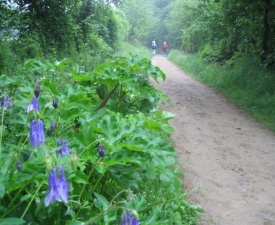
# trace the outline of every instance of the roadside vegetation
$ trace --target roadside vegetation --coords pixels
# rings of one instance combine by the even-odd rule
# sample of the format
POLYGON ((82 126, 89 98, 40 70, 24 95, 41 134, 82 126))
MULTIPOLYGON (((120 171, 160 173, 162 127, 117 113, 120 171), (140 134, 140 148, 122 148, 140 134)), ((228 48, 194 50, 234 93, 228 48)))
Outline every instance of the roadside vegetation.
POLYGON ((169 124, 172 114, 157 108, 164 101, 170 101, 168 97, 148 83, 149 77, 156 80, 160 78, 165 79, 165 74, 150 63, 150 51, 136 39, 130 44, 126 42, 129 31, 129 24, 122 10, 114 9, 114 5, 120 6, 121 1, 112 0, 107 3, 98 1, 41 1, 34 4, 29 1, 1 1, 0 6, 2 13, 0 29, 0 89, 1 93, 0 142, 0 225, 41 224, 65 225, 96 224, 106 225, 111 224, 133 225, 142 224, 155 225, 170 224, 197 224, 202 208, 189 202, 181 181, 182 175, 177 166, 175 149, 169 137, 173 129, 169 124))
POLYGON ((265 126, 274 127, 271 122, 274 111, 270 106, 274 105, 274 48, 275 44, 274 33, 274 1, 264 0, 249 4, 245 1, 157 0, 153 1, 117 0, 100 1, 96 0, 46 0, 42 1, 28 0, 2 0, 0 4, 0 81, 1 101, 0 134, 0 224, 74 224, 130 224, 175 224, 197 224, 202 208, 187 201, 187 195, 180 180, 183 175, 177 168, 174 147, 169 139, 172 128, 167 122, 174 117, 168 112, 159 110, 157 106, 170 99, 147 83, 149 77, 165 79, 165 74, 150 63, 151 54, 150 47, 153 39, 158 43, 158 51, 163 40, 168 43, 170 49, 181 50, 171 52, 169 58, 185 63, 183 69, 192 74, 199 74, 201 81, 213 80, 209 84, 233 99, 239 99, 239 104, 264 121, 265 126))
POLYGON ((126 57, 130 57, 131 53, 132 55, 136 55, 140 58, 145 58, 150 59, 152 55, 151 50, 146 47, 145 46, 141 44, 137 44, 135 45, 131 43, 127 42, 122 42, 120 43, 119 44, 119 48, 117 49, 116 54, 122 56, 126 57))
POLYGON ((175 63, 187 73, 208 86, 221 93, 226 97, 259 121, 263 126, 275 132, 275 88, 274 90, 275 78, 274 73, 268 69, 262 68, 256 60, 250 57, 239 57, 237 56, 227 61, 224 65, 212 64, 207 63, 197 55, 185 54, 176 50, 172 50, 169 55, 169 59, 175 63))

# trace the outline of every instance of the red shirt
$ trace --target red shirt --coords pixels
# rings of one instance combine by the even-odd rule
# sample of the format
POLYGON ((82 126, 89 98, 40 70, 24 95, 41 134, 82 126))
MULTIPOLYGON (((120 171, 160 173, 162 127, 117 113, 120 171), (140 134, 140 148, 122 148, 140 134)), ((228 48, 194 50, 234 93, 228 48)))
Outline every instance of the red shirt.
POLYGON ((165 42, 162 46, 162 50, 165 51, 168 49, 168 46, 165 42))

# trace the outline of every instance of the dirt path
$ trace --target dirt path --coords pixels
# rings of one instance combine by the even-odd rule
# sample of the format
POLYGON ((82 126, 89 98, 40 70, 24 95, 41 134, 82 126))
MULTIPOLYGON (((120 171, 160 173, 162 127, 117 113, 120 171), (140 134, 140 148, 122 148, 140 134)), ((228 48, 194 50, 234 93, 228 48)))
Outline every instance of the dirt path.
POLYGON ((220 95, 189 77, 164 57, 157 55, 152 58, 152 63, 162 69, 167 77, 166 81, 154 85, 172 98, 172 105, 167 104, 162 108, 175 114, 176 118, 171 123, 175 130, 172 135, 178 154, 178 160, 184 171, 185 176, 184 180, 192 202, 201 205, 205 211, 201 224, 208 225, 275 225, 275 136, 268 131, 260 127, 260 125, 220 95))

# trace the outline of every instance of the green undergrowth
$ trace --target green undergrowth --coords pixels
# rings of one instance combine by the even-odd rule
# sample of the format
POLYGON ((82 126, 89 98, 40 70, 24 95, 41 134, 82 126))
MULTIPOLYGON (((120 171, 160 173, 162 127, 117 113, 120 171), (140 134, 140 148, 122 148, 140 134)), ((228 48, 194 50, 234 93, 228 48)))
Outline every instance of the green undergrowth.
POLYGON ((117 51, 116 54, 119 55, 126 57, 127 57, 131 54, 139 56, 141 58, 145 58, 150 59, 152 55, 150 50, 142 45, 141 44, 137 44, 135 45, 127 42, 123 42, 118 46, 120 46, 117 51))
POLYGON ((203 83, 217 91, 221 92, 225 97, 233 102, 252 116, 265 127, 275 132, 275 77, 273 73, 257 65, 257 64, 252 58, 241 56, 237 56, 223 65, 215 65, 206 63, 196 55, 188 55, 176 50, 172 50, 169 55, 169 59, 175 63, 187 73, 203 83))
POLYGON ((187 201, 181 180, 182 174, 177 168, 175 159, 176 153, 170 138, 173 129, 168 121, 174 117, 171 113, 158 109, 157 105, 169 100, 168 96, 157 90, 148 81, 149 77, 156 79, 165 79, 165 74, 158 68, 153 66, 149 59, 141 59, 136 56, 131 58, 116 57, 97 66, 92 70, 87 69, 91 67, 80 66, 70 59, 55 61, 39 58, 28 60, 15 76, 0 75, 0 88, 2 96, 1 106, 0 153, 0 224, 18 224, 88 225, 92 224, 103 225, 120 224, 121 218, 127 212, 131 212, 142 225, 162 225, 166 224, 187 225, 197 224, 202 208, 187 201))

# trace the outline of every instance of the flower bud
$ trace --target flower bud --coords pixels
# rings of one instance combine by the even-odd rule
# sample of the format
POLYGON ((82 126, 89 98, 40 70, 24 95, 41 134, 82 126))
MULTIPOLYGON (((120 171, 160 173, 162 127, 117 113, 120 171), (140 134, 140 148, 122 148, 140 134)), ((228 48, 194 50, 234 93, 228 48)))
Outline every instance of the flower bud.
POLYGON ((104 145, 100 144, 99 144, 97 148, 98 148, 98 152, 101 157, 104 157, 105 155, 105 150, 106 150, 104 145))
POLYGON ((53 106, 56 110, 58 106, 58 99, 56 98, 54 99, 53 100, 53 106))
POLYGON ((16 163, 16 167, 19 173, 20 172, 22 171, 22 165, 20 161, 17 161, 16 163))
POLYGON ((134 210, 131 210, 134 217, 138 219, 139 217, 139 215, 137 211, 133 209, 134 210))
POLYGON ((78 162, 78 155, 77 157, 76 153, 73 152, 71 155, 71 165, 74 170, 78 169, 77 168, 78 162))
POLYGON ((23 153, 23 157, 24 161, 27 161, 30 156, 29 154, 25 153, 23 153))
POLYGON ((52 158, 50 156, 46 156, 44 159, 44 161, 46 169, 48 172, 52 170, 52 158))
POLYGON ((38 84, 36 84, 34 90, 34 94, 36 98, 38 98, 40 94, 41 88, 40 90, 40 85, 38 84))
POLYGON ((57 123, 56 122, 52 122, 50 126, 49 131, 51 133, 53 133, 57 126, 57 123))

